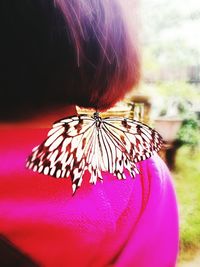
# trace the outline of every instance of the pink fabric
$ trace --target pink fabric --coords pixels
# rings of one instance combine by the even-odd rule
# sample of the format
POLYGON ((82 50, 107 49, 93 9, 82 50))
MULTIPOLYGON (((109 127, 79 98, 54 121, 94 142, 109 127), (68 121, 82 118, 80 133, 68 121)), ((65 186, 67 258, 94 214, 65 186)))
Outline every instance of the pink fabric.
POLYGON ((173 187, 169 172, 162 160, 156 155, 150 159, 137 164, 141 172, 134 180, 126 173, 127 179, 121 182, 108 173, 104 173, 104 184, 99 182, 96 186, 88 184, 89 176, 86 172, 84 182, 73 198, 69 179, 56 179, 29 171, 24 167, 26 158, 33 147, 41 142, 46 135, 47 130, 39 130, 27 129, 23 131, 15 131, 9 130, 1 130, 0 137, 0 233, 4 235, 16 245, 19 249, 27 254, 42 267, 64 267, 68 266, 93 267, 113 266, 120 267, 128 266, 135 267, 174 267, 178 251, 178 226, 177 205, 173 187))

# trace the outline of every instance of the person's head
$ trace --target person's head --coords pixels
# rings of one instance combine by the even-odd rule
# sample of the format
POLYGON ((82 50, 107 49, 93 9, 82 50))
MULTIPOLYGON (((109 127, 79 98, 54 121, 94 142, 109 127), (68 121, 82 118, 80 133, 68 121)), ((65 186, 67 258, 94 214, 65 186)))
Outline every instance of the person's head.
POLYGON ((136 39, 132 34, 121 1, 125 6, 127 1, 113 0, 52 0, 48 1, 40 0, 2 0, 0 4, 0 30, 1 34, 0 51, 0 120, 18 119, 27 116, 35 115, 43 109, 51 109, 68 104, 74 104, 82 107, 95 108, 99 110, 103 110, 113 106, 116 102, 124 97, 125 93, 138 83, 140 71, 140 65, 136 39))

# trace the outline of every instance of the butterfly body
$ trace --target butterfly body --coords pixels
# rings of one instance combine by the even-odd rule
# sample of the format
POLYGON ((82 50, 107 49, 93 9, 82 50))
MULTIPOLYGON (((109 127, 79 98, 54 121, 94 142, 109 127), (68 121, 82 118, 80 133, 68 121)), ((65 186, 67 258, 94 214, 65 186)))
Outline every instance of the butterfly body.
POLYGON ((82 115, 69 117, 62 119, 54 123, 52 128, 49 132, 47 138, 38 146, 34 148, 30 156, 28 157, 26 166, 34 171, 59 178, 64 178, 71 177, 73 192, 81 185, 84 172, 87 170, 91 173, 90 183, 96 183, 98 178, 102 180, 102 171, 107 171, 115 175, 119 179, 125 179, 124 169, 128 169, 133 178, 138 172, 136 162, 147 159, 152 156, 153 152, 159 150, 162 142, 162 138, 157 132, 146 125, 134 120, 122 118, 101 118, 96 111, 93 116, 82 115))

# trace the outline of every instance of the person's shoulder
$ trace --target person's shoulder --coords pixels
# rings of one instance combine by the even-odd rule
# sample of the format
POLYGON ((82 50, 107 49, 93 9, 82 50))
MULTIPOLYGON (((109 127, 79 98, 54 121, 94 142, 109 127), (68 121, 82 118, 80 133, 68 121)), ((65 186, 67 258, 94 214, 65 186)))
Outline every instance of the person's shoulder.
POLYGON ((163 186, 169 183, 171 183, 171 174, 166 164, 160 156, 156 153, 153 156, 145 161, 139 162, 138 167, 142 176, 148 176, 149 180, 153 183, 158 183, 158 184, 163 186))

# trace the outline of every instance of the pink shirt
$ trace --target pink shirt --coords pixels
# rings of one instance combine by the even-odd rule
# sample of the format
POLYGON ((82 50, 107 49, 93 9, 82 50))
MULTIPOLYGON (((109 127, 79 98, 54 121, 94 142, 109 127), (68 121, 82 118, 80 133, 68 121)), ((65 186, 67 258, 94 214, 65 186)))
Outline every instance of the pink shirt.
POLYGON ((13 131, 8 129, 0 131, 0 233, 7 237, 18 249, 31 257, 39 266, 50 267, 87 267, 101 267, 105 266, 128 267, 175 267, 178 250, 178 226, 177 203, 169 171, 161 159, 156 155, 145 161, 138 163, 140 174, 134 179, 126 172, 126 180, 121 181, 108 173, 103 173, 104 180, 103 184, 99 182, 95 185, 88 184, 90 174, 86 173, 83 184, 72 198, 71 179, 57 179, 33 172, 25 168, 25 162, 33 147, 43 141, 46 136, 47 130, 35 129, 17 130, 13 131))

